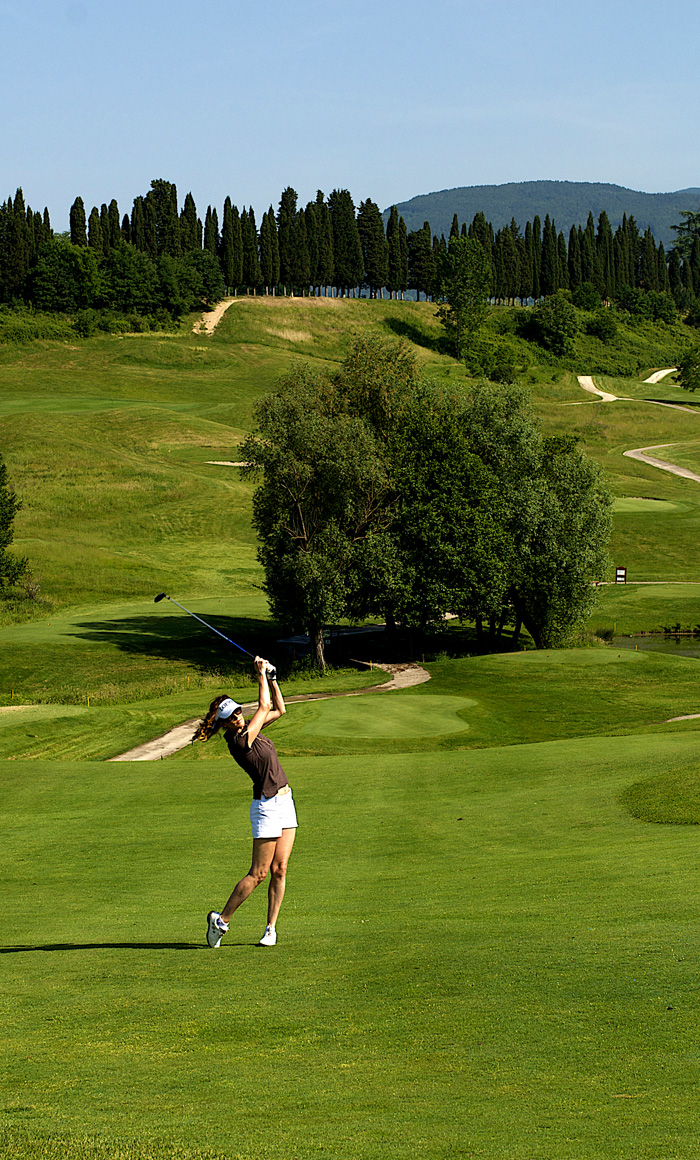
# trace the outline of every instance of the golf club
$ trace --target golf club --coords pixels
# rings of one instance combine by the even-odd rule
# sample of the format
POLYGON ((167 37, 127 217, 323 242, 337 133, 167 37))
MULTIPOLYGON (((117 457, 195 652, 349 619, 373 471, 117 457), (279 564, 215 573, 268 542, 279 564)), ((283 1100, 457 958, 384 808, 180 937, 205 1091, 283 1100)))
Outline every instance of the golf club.
POLYGON ((159 594, 154 599, 155 604, 165 599, 167 599, 213 632, 232 645, 247 655, 251 657, 255 655, 233 641, 200 617, 178 602, 174 600, 164 592, 159 594))

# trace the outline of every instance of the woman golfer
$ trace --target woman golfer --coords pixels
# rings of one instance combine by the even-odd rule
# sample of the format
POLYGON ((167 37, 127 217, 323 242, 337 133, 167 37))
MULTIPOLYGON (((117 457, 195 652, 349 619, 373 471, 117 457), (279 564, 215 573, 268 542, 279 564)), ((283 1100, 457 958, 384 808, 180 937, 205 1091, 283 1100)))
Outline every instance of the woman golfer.
POLYGON ((252 863, 248 872, 237 884, 221 912, 211 911, 207 917, 207 942, 210 947, 219 947, 223 935, 227 933, 232 915, 269 873, 267 927, 258 945, 269 947, 277 944, 276 922, 285 891, 286 871, 298 824, 290 786, 278 759, 274 744, 260 731, 287 711, 276 680, 275 670, 262 658, 256 657, 254 662, 259 684, 258 708, 247 725, 240 705, 227 696, 220 696, 212 702, 206 717, 194 735, 194 739, 207 740, 222 728, 231 755, 253 781, 253 798, 250 810, 253 839, 252 863))

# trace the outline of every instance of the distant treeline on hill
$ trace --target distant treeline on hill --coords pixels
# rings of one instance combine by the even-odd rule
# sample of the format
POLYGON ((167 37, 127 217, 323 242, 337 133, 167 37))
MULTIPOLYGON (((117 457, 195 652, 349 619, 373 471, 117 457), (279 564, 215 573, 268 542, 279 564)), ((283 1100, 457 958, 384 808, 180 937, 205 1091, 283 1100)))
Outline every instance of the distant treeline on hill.
POLYGON ((130 214, 121 215, 116 200, 87 212, 80 196, 70 208, 70 234, 54 235, 46 209, 42 215, 25 206, 22 190, 0 206, 0 301, 50 312, 79 313, 105 309, 163 321, 212 303, 228 292, 357 295, 403 297, 408 290, 432 299, 440 296, 445 255, 454 236, 467 236, 480 242, 492 265, 491 297, 495 302, 533 301, 562 289, 594 288, 601 299, 619 298, 630 290, 662 293, 680 309, 692 309, 700 292, 700 220, 688 213, 669 256, 648 228, 642 235, 633 217, 625 216, 614 232, 604 210, 596 222, 590 213, 585 227, 572 225, 567 239, 548 215, 494 229, 481 211, 467 224, 454 215, 448 239, 433 233, 429 222, 410 232, 394 206, 385 225, 379 207, 368 198, 356 208, 348 190, 334 190, 327 199, 322 192, 302 210, 293 188, 284 189, 276 213, 271 205, 258 227, 252 207, 240 212, 227 196, 221 215, 209 205, 203 224, 190 193, 180 209, 175 184, 154 180, 148 193, 135 199, 130 214))

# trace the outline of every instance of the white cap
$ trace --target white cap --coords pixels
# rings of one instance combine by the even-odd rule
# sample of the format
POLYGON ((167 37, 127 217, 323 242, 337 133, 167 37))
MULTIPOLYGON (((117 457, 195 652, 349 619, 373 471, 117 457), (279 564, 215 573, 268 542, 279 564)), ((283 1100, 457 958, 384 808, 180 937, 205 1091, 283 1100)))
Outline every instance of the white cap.
POLYGON ((235 713, 240 710, 242 706, 230 698, 225 698, 219 706, 216 713, 216 720, 224 720, 229 718, 235 713))

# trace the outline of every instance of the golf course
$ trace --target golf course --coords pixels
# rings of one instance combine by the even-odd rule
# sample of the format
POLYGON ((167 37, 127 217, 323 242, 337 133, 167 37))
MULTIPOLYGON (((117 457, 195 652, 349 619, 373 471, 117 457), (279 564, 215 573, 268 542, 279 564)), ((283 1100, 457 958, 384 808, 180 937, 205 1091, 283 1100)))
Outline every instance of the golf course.
POLYGON ((464 365, 443 350, 432 303, 364 299, 240 297, 208 331, 191 315, 177 331, 0 344, 0 450, 22 506, 15 519, 13 551, 27 557, 37 590, 0 605, 0 791, 3 817, 0 1155, 11 1160, 377 1160, 383 1158, 530 1160, 684 1160, 697 1155, 700 862, 700 484, 623 454, 636 448, 700 474, 700 405, 668 375, 651 384, 643 380, 672 364, 680 322, 639 337, 620 326, 620 349, 649 351, 638 377, 599 374, 602 343, 582 336, 578 371, 532 356, 521 379, 546 434, 570 434, 601 466, 614 498, 610 565, 577 648, 538 650, 524 632, 517 650, 484 653, 470 626, 452 620, 411 655, 388 657, 382 632, 358 637, 353 655, 321 675, 282 647, 265 598, 251 517, 255 482, 241 476, 239 448, 254 425, 253 407, 297 361, 332 371, 360 333, 408 341, 426 375, 458 392, 470 388, 464 365), (250 861, 249 783, 219 736, 156 761, 110 761, 203 712, 222 691, 246 704, 256 697, 251 661, 156 593, 165 592, 247 649, 282 663, 287 715, 269 731, 293 787, 300 822, 275 948, 257 947, 265 925, 266 885, 237 912, 219 950, 205 944, 206 912, 221 906, 250 861), (373 661, 419 662, 431 679, 403 690, 376 690, 388 677, 373 661), (581 388, 576 374, 592 378, 612 402, 581 388), (627 584, 614 584, 616 566, 626 568, 627 584))

